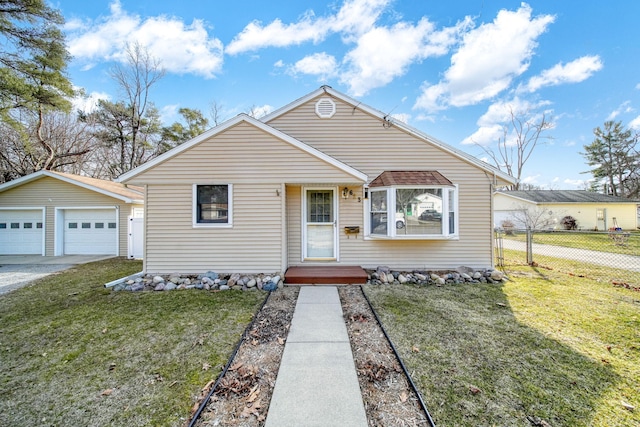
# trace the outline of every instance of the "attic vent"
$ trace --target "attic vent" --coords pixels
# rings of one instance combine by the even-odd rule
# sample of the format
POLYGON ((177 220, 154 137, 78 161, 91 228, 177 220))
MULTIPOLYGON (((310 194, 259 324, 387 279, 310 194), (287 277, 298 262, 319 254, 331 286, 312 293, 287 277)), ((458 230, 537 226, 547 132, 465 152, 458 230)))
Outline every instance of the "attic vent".
POLYGON ((316 104, 315 109, 317 115, 321 118, 331 118, 335 114, 336 110, 336 106, 333 100, 329 98, 321 98, 316 104))

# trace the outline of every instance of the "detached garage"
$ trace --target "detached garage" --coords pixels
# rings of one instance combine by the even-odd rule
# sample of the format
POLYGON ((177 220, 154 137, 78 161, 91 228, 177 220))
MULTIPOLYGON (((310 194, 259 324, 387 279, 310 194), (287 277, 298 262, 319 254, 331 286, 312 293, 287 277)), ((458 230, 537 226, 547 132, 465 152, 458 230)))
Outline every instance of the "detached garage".
POLYGON ((143 189, 109 181, 50 171, 41 171, 0 185, 0 255, 40 254, 46 256, 75 255, 108 255, 134 257, 142 243, 142 235, 131 228, 134 218, 143 217, 143 189))

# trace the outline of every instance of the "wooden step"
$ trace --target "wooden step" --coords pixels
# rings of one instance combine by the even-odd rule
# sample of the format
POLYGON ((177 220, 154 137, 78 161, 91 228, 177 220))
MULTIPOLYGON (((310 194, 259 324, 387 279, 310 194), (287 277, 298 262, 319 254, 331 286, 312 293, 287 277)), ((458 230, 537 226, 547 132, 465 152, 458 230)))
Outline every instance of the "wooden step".
POLYGON ((364 269, 358 266, 296 266, 294 267, 289 267, 285 274, 285 284, 366 284, 368 276, 364 269))

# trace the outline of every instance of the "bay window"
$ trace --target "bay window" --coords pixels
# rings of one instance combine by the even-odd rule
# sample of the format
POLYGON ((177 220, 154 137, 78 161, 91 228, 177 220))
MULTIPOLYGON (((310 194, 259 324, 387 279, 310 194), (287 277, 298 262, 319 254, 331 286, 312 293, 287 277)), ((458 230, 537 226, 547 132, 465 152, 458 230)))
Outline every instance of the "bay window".
POLYGON ((370 214, 369 235, 373 237, 404 238, 455 237, 457 233, 457 188, 427 187, 392 187, 370 189, 370 214))
POLYGON ((372 238, 425 239, 446 239, 458 237, 458 191, 456 186, 437 172, 420 171, 416 172, 384 172, 370 184, 368 211, 368 236, 372 238))

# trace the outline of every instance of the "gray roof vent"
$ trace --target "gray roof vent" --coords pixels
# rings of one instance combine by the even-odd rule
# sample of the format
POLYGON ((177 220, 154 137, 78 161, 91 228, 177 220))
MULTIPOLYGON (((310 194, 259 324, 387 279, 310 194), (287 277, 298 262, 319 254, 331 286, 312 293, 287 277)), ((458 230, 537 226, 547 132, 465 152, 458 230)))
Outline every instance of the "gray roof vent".
POLYGON ((332 99, 327 97, 323 97, 316 102, 315 108, 316 114, 321 118, 331 118, 335 114, 336 110, 336 104, 332 99))

